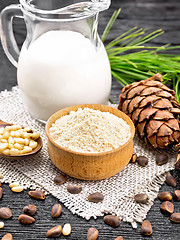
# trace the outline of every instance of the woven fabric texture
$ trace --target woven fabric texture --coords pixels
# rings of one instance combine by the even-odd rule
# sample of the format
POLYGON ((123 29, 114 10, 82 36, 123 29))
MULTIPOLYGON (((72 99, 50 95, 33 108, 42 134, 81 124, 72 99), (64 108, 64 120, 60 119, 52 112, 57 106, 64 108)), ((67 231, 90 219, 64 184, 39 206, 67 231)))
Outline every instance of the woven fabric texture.
POLYGON ((92 217, 97 218, 98 216, 102 216, 106 213, 116 214, 118 216, 124 221, 131 222, 133 227, 137 226, 136 222, 141 222, 146 216, 152 205, 154 200, 157 196, 160 186, 165 182, 165 173, 174 168, 174 163, 176 158, 176 154, 174 150, 170 150, 167 152, 169 155, 169 160, 167 164, 157 167, 155 159, 162 150, 149 150, 145 144, 135 136, 134 141, 134 151, 138 156, 141 155, 148 157, 149 161, 148 165, 146 167, 142 167, 135 163, 129 163, 123 171, 108 179, 97 181, 84 181, 75 179, 68 177, 67 182, 62 185, 58 185, 54 184, 53 180, 60 172, 53 164, 49 157, 47 149, 47 140, 44 125, 33 119, 26 109, 22 101, 18 87, 14 87, 11 91, 4 91, 0 93, 0 116, 1 120, 12 123, 19 124, 23 126, 29 126, 40 133, 43 140, 43 147, 41 151, 33 157, 22 160, 0 158, 0 170, 3 176, 1 180, 3 182, 10 183, 19 180, 22 185, 26 188, 35 189, 42 189, 45 193, 49 193, 56 197, 69 209, 74 213, 88 220, 92 217), (103 202, 99 203, 94 203, 87 201, 87 196, 95 192, 101 192, 104 196, 103 202), (134 201, 134 195, 138 193, 148 193, 149 199, 147 204, 139 204, 134 201), (80 194, 70 194, 66 188, 68 184, 80 185, 83 189, 80 194))

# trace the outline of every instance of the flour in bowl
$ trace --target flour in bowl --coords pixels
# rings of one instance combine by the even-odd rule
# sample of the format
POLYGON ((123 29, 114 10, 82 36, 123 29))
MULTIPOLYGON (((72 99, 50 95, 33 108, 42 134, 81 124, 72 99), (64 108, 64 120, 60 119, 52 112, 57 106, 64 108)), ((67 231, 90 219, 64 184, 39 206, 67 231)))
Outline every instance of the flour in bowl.
POLYGON ((116 116, 108 112, 102 112, 98 110, 94 110, 89 108, 80 108, 76 111, 72 111, 67 115, 63 116, 55 121, 52 126, 49 130, 52 138, 58 145, 64 148, 78 152, 87 153, 94 153, 110 151, 119 147, 125 143, 129 140, 131 136, 131 132, 130 127, 123 119, 116 116))

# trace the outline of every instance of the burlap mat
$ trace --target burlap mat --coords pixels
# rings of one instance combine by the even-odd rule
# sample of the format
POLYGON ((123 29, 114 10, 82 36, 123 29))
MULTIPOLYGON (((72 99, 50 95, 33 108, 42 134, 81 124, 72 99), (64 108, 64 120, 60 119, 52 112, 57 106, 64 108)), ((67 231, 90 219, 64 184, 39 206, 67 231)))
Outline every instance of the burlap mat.
POLYGON ((145 167, 138 166, 137 163, 133 164, 131 163, 120 173, 108 179, 99 181, 87 181, 77 180, 69 177, 67 182, 61 186, 53 184, 53 180, 60 172, 52 163, 48 155, 46 143, 47 139, 44 130, 44 126, 30 116, 22 102, 22 101, 18 87, 14 87, 11 91, 4 91, 0 93, 0 118, 5 121, 31 127, 32 129, 40 132, 43 140, 43 149, 36 156, 22 160, 8 160, 0 157, 0 170, 3 176, 2 182, 10 183, 10 182, 19 180, 24 187, 24 188, 37 189, 41 189, 48 193, 50 193, 57 198, 69 209, 74 213, 86 219, 93 217, 102 216, 106 213, 110 213, 115 214, 125 221, 131 222, 133 227, 136 227, 136 222, 141 222, 146 216, 152 205, 154 200, 157 196, 160 187, 164 182, 166 172, 174 168, 173 164, 175 160, 176 156, 175 152, 172 150, 168 152, 170 159, 168 163, 162 166, 156 166, 155 159, 158 151, 151 151, 146 148, 146 144, 139 140, 135 136, 134 143, 134 151, 139 155, 143 155, 149 157, 149 164, 145 167), (97 191, 101 192, 105 197, 102 203, 92 203, 87 201, 87 196, 97 191), (138 193, 147 193, 149 197, 148 204, 139 204, 134 201, 133 196, 138 193), (81 185, 84 188, 80 194, 74 195, 67 192, 66 188, 69 183, 77 185, 81 185))

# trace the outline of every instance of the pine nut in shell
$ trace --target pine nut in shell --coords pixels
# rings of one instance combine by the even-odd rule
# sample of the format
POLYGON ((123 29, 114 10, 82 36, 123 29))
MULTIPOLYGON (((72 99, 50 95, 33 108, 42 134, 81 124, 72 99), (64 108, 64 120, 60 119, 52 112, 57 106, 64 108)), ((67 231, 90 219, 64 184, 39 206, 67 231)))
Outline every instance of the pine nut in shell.
POLYGON ((142 223, 141 230, 141 234, 146 236, 150 236, 152 233, 153 232, 151 223, 147 220, 146 220, 142 223))
POLYGON ((52 206, 51 215, 54 219, 55 218, 59 217, 62 211, 62 206, 60 204, 56 204, 52 206))
POLYGON ((118 227, 120 225, 121 221, 122 220, 118 217, 114 215, 106 215, 104 218, 104 222, 113 227, 118 227))
POLYGON ((158 198, 163 201, 168 201, 172 200, 172 196, 170 192, 166 191, 164 192, 162 192, 158 194, 158 198))
POLYGON ((176 187, 177 186, 177 182, 175 178, 170 174, 172 173, 167 173, 166 176, 166 183, 171 186, 176 187))
POLYGON ((24 187, 22 186, 15 186, 17 187, 13 187, 10 189, 14 192, 19 193, 23 191, 24 189, 24 187))
POLYGON ((23 210, 24 213, 31 216, 35 215, 35 214, 37 211, 37 207, 34 205, 28 205, 24 207, 23 210))
POLYGON ((29 191, 29 196, 34 199, 39 200, 44 200, 45 198, 45 193, 44 195, 43 191, 39 190, 40 191, 29 191))
POLYGON ((168 155, 166 153, 162 153, 158 155, 156 159, 156 164, 159 166, 166 164, 168 161, 168 155))
POLYGON ((8 233, 4 235, 1 240, 13 240, 13 238, 12 234, 8 233))
POLYGON ((176 201, 180 201, 180 190, 175 190, 174 193, 174 198, 176 201))
POLYGON ((143 194, 136 194, 134 197, 135 201, 138 203, 146 204, 148 200, 148 196, 149 195, 145 194, 141 193, 143 194))
POLYGON ((140 166, 145 167, 148 163, 148 158, 144 156, 138 156, 137 158, 137 162, 140 166))
POLYGON ((101 202, 105 199, 104 198, 103 194, 99 192, 95 192, 95 193, 89 195, 88 197, 88 201, 96 203, 101 202))
POLYGON ((4 228, 4 222, 1 221, 0 224, 0 229, 4 228))
POLYGON ((174 213, 170 216, 170 220, 175 223, 180 223, 180 213, 174 213))
POLYGON ((62 230, 62 234, 65 236, 66 236, 70 235, 71 231, 71 225, 68 223, 67 223, 63 226, 62 230))
POLYGON ((34 218, 30 216, 25 214, 21 214, 18 218, 18 221, 21 223, 26 225, 31 224, 35 222, 35 219, 34 218))
POLYGON ((174 204, 173 203, 169 201, 166 201, 162 203, 160 207, 161 211, 166 214, 172 214, 174 211, 174 204))
POLYGON ((98 238, 99 232, 96 228, 91 227, 91 228, 88 229, 87 236, 87 240, 96 240, 98 238))
POLYGON ((1 207, 0 210, 0 218, 3 219, 8 219, 12 217, 12 212, 10 208, 6 207, 1 207))
POLYGON ((56 226, 47 231, 46 236, 49 237, 59 237, 61 235, 62 229, 61 225, 57 225, 59 226, 56 226))
POLYGON ((81 186, 77 186, 70 184, 67 186, 67 191, 72 194, 78 194, 82 191, 82 187, 81 186))
POLYGON ((61 174, 60 174, 54 178, 54 183, 60 185, 66 182, 67 180, 67 175, 61 174))

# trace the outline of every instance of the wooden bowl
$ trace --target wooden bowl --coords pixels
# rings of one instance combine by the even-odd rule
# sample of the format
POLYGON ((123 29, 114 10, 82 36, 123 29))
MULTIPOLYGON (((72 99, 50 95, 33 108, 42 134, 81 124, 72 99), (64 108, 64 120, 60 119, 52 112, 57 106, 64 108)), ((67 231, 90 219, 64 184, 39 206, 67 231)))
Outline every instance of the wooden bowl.
POLYGON ((99 180, 107 178, 112 176, 120 172, 129 162, 133 153, 133 139, 135 131, 134 125, 130 118, 125 114, 119 110, 109 106, 104 105, 92 104, 85 104, 81 105, 77 105, 68 107, 61 110, 53 114, 48 120, 45 128, 48 139, 48 151, 51 159, 55 166, 63 172, 68 175, 75 178, 86 180, 99 180), (70 111, 76 111, 80 108, 84 109, 86 107, 96 110, 99 110, 103 112, 109 112, 125 120, 130 127, 131 131, 131 136, 129 140, 123 145, 118 148, 113 150, 100 153, 85 153, 77 152, 63 148, 53 141, 49 133, 49 129, 56 120, 65 115, 69 114, 70 111))

